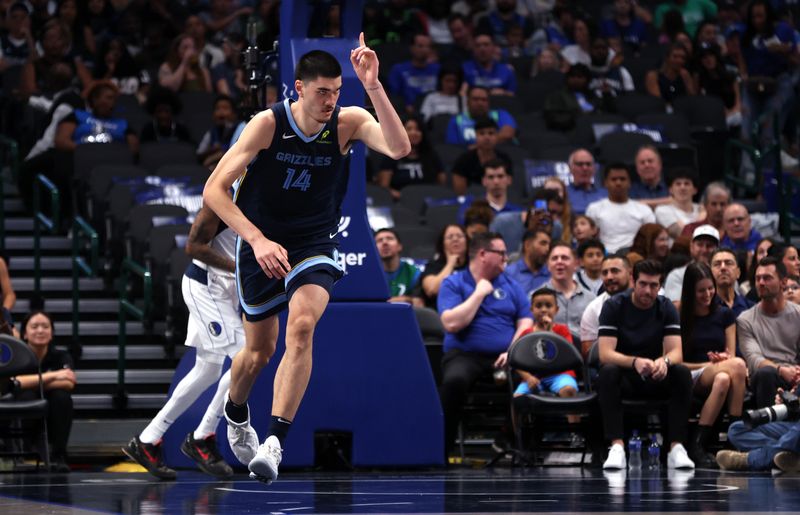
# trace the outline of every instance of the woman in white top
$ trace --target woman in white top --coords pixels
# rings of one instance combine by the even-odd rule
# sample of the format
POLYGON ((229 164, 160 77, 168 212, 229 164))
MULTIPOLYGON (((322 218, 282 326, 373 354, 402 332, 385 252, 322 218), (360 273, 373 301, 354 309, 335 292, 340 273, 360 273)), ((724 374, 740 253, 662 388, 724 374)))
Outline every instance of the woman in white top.
POLYGON ((420 113, 427 124, 434 116, 442 114, 455 115, 460 114, 465 108, 465 102, 461 92, 463 81, 463 73, 460 67, 449 67, 445 66, 440 69, 437 80, 437 90, 429 93, 424 98, 420 106, 420 113))
POLYGON ((693 197, 697 194, 696 175, 693 171, 687 168, 680 168, 671 171, 668 178, 669 191, 671 199, 669 203, 658 206, 655 210, 656 221, 667 229, 669 236, 674 239, 680 235, 685 225, 705 218, 705 211, 702 206, 692 201, 693 197))

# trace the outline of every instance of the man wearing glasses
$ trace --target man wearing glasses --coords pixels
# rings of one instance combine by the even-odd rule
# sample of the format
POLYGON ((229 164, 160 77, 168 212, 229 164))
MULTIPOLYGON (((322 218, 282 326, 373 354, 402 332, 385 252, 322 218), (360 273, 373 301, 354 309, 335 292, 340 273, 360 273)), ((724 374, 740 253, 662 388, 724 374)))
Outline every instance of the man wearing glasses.
POLYGON ((595 167, 595 163, 592 155, 587 149, 578 149, 569 156, 568 163, 573 182, 567 187, 568 191, 568 196, 574 214, 584 214, 589 204, 595 201, 601 200, 607 197, 608 193, 604 187, 594 185, 595 167))
POLYGON ((530 309, 530 302, 523 290, 504 273, 507 261, 507 250, 501 235, 489 232, 476 234, 469 243, 469 265, 467 269, 449 276, 443 281, 438 298, 438 310, 446 332, 444 340, 443 377, 439 392, 445 417, 445 452, 447 457, 453 446, 464 403, 469 390, 482 376, 491 379, 494 372, 504 367, 508 347, 525 330, 533 325, 530 309))

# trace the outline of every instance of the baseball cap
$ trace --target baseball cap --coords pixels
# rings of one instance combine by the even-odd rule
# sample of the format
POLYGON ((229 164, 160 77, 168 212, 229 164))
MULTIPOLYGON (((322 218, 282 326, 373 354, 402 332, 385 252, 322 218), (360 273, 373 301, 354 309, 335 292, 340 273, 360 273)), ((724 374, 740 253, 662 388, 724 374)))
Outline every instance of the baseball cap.
POLYGON ((705 236, 714 239, 718 244, 720 240, 719 233, 717 229, 711 225, 706 224, 700 226, 695 229, 692 236, 692 240, 705 236))

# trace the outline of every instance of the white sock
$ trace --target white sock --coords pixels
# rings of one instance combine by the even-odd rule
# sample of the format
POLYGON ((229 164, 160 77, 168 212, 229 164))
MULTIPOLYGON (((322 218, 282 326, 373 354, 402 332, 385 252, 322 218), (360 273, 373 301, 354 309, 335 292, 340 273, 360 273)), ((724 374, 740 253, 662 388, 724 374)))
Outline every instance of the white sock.
POLYGON ((138 438, 144 443, 153 444, 160 440, 163 435, 176 419, 188 409, 207 388, 217 381, 222 371, 222 364, 212 363, 200 359, 196 359, 195 365, 178 384, 174 390, 172 395, 165 405, 142 432, 138 438))
POLYGON ((223 415, 224 406, 226 399, 226 394, 229 388, 231 372, 230 369, 220 378, 216 392, 203 417, 202 421, 194 432, 194 436, 195 440, 199 440, 204 439, 216 432, 220 420, 223 415))

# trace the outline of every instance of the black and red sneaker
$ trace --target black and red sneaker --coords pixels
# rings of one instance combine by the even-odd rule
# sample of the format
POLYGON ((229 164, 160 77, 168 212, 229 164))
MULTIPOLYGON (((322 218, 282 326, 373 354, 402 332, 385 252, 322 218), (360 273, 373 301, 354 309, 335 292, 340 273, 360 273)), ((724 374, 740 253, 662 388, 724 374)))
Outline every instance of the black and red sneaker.
POLYGON ((201 440, 196 440, 193 435, 191 431, 186 437, 181 445, 181 452, 195 462, 202 471, 210 475, 220 478, 227 478, 233 476, 233 470, 225 461, 218 449, 216 444, 215 435, 213 434, 201 440))
POLYGON ((163 461, 160 444, 148 444, 141 442, 138 436, 134 436, 122 450, 126 455, 146 469, 152 475, 160 479, 167 480, 174 480, 176 477, 176 472, 165 465, 163 461))

